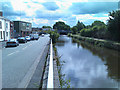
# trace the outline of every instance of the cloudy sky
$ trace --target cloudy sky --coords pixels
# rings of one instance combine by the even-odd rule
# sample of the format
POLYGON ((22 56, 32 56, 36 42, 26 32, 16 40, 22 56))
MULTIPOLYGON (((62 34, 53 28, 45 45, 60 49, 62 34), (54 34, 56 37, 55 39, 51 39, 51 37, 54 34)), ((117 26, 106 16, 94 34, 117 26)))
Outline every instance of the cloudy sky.
POLYGON ((34 27, 41 27, 44 25, 54 26, 53 25, 54 23, 58 21, 62 21, 71 26, 71 27, 75 25, 77 25, 76 24, 78 20, 82 22, 86 25, 90 25, 93 21, 98 20, 100 20, 106 23, 108 18, 108 12, 110 12, 113 10, 117 10, 118 8, 118 1, 120 0, 100 0, 97 2, 98 0, 0 0, 0 10, 2 10, 5 17, 9 19, 14 21, 19 20, 30 22, 32 23, 34 27))

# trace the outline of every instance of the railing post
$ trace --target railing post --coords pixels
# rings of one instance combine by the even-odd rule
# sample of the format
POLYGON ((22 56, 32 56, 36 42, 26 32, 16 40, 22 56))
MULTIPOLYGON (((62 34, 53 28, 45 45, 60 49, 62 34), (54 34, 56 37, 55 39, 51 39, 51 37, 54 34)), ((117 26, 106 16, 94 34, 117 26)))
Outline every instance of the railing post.
POLYGON ((54 88, 53 75, 53 51, 52 40, 51 38, 50 51, 50 56, 49 69, 48 77, 47 88, 54 88))

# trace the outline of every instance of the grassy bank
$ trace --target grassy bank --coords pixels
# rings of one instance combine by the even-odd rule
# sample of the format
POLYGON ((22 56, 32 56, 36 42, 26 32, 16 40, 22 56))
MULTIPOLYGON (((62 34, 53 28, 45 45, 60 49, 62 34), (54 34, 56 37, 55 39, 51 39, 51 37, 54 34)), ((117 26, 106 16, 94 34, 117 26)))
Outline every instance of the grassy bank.
POLYGON ((67 36, 71 36, 73 38, 87 42, 88 42, 95 45, 102 47, 104 47, 117 50, 120 51, 120 43, 112 41, 101 39, 94 38, 79 36, 81 35, 74 35, 70 34, 67 36))

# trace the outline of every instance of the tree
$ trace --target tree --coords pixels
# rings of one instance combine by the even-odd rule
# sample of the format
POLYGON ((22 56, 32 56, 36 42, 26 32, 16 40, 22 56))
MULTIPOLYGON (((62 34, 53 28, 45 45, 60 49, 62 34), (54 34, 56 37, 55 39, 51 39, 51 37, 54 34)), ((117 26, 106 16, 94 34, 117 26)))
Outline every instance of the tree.
POLYGON ((111 39, 113 40, 120 41, 120 10, 115 11, 109 12, 109 16, 108 25, 108 31, 110 34, 111 39))
POLYGON ((63 30, 70 30, 70 26, 69 25, 65 25, 63 30))
POLYGON ((107 30, 106 28, 106 24, 105 26, 104 22, 98 21, 94 21, 91 26, 89 25, 90 26, 86 26, 86 28, 85 28, 80 31, 80 35, 83 36, 91 37, 98 38, 105 38, 105 34, 107 30))
POLYGON ((76 34, 78 30, 76 26, 73 26, 71 30, 73 34, 76 34))
POLYGON ((62 30, 70 30, 70 26, 61 21, 56 22, 53 26, 53 29, 62 30))
POLYGON ((58 33, 55 31, 50 31, 48 32, 50 35, 51 40, 52 39, 53 44, 55 44, 59 37, 59 33, 58 33))
POLYGON ((92 27, 95 26, 100 26, 105 25, 105 23, 97 20, 92 23, 92 27))
POLYGON ((76 26, 78 30, 79 31, 84 28, 85 28, 85 25, 81 22, 79 20, 76 26))
POLYGON ((51 26, 44 26, 41 28, 51 28, 51 26))

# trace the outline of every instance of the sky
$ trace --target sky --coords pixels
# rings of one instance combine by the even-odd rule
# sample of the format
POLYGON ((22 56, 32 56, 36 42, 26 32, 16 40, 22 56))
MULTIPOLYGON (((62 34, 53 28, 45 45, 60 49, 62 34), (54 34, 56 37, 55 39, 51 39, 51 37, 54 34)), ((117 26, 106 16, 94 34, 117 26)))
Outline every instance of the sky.
POLYGON ((118 8, 118 1, 120 0, 99 0, 99 3, 98 0, 0 0, 0 11, 2 11, 5 18, 8 18, 9 20, 16 21, 20 20, 21 21, 31 22, 33 27, 41 27, 45 25, 46 26, 52 26, 58 21, 62 21, 71 26, 75 26, 78 21, 82 22, 86 25, 91 25, 95 20, 99 20, 105 22, 106 24, 109 17, 108 18, 108 13, 112 11, 113 10, 117 10, 118 8))

